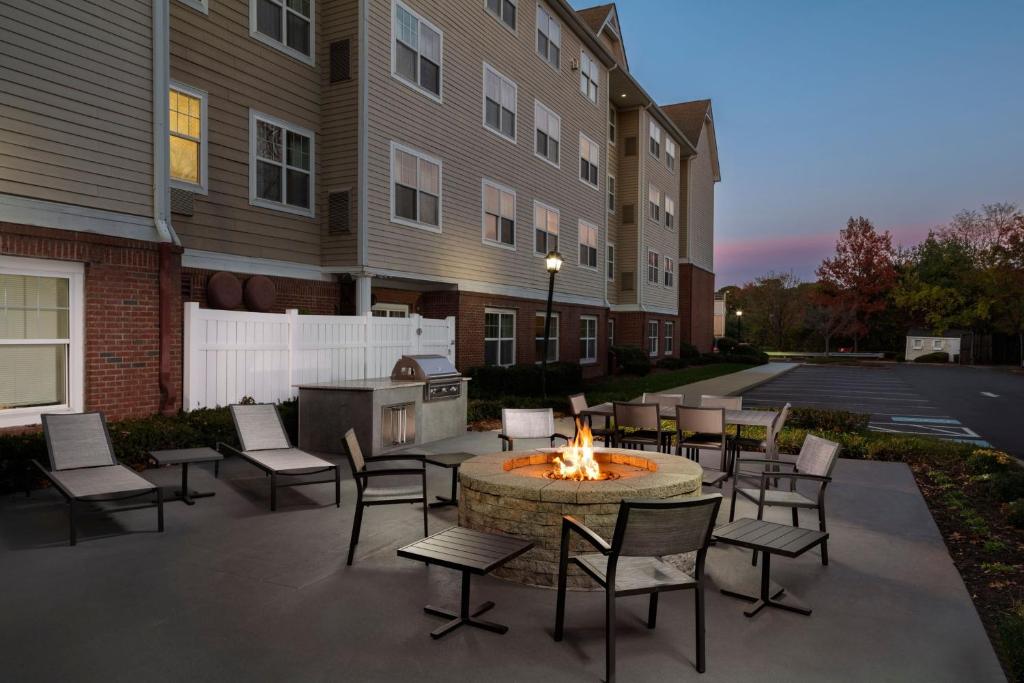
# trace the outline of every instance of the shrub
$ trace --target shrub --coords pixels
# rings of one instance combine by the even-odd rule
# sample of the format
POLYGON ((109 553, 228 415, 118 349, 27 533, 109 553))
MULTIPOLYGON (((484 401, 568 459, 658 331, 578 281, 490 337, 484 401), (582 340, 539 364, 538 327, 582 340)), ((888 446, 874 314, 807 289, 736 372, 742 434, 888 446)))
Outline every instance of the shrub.
POLYGON ((651 367, 651 362, 647 353, 642 349, 638 347, 615 347, 611 350, 616 357, 620 366, 624 372, 635 375, 642 376, 649 374, 651 367))
POLYGON ((1019 681, 1024 680, 1024 603, 1017 603, 1013 609, 1003 614, 997 622, 996 629, 998 635, 997 646, 1001 652, 1007 665, 1010 680, 1019 681))
POLYGON ((1007 504, 1006 509, 1006 521, 1018 529, 1024 529, 1024 499, 1020 499, 1007 504))
POLYGON ((915 363, 949 363, 949 355, 947 352, 937 351, 916 357, 914 360, 915 363))
POLYGON ((696 346, 682 341, 679 345, 679 352, 680 358, 690 361, 699 359, 701 355, 696 346))
POLYGON ((709 353, 701 354, 699 361, 702 364, 712 364, 716 363, 725 362, 726 360, 721 354, 709 353))
POLYGON ((568 404, 565 397, 550 397, 546 399, 539 397, 506 396, 499 398, 475 399, 468 400, 467 415, 467 420, 471 423, 484 420, 501 419, 501 408, 551 408, 559 412, 568 412, 568 404))
POLYGON ((731 337, 723 336, 718 339, 716 343, 716 347, 720 353, 726 354, 739 344, 737 341, 731 337))
POLYGON ((665 357, 657 361, 656 365, 658 368, 670 370, 676 370, 685 368, 689 365, 683 358, 671 357, 665 357))
POLYGON ((975 449, 968 456, 965 461, 965 467, 971 473, 980 475, 1002 473, 1008 472, 1014 463, 1013 459, 1007 454, 1000 451, 989 449, 975 449))
MULTIPOLYGON (((470 398, 494 398, 508 395, 540 397, 542 393, 541 365, 528 364, 508 367, 492 366, 483 366, 470 369, 467 374, 472 380, 469 384, 470 398)), ((579 392, 582 387, 582 369, 579 364, 558 362, 547 364, 547 385, 549 393, 570 394, 579 392)))
POLYGON ((1010 471, 998 473, 992 477, 990 484, 994 497, 1001 502, 1008 502, 1020 499, 1024 499, 1024 470, 1016 468, 1010 471))
POLYGON ((867 429, 870 415, 841 410, 832 410, 797 407, 792 409, 786 425, 809 430, 821 430, 839 432, 861 432, 867 429))

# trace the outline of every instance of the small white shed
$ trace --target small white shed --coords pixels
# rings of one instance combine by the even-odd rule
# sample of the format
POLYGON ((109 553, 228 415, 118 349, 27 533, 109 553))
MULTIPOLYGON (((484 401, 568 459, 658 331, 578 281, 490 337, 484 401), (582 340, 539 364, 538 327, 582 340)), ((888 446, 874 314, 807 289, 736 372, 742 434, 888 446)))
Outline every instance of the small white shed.
POLYGON ((911 361, 920 356, 938 352, 948 353, 950 362, 956 362, 960 354, 962 332, 958 330, 947 330, 940 333, 934 330, 920 329, 912 329, 907 333, 905 359, 911 361))

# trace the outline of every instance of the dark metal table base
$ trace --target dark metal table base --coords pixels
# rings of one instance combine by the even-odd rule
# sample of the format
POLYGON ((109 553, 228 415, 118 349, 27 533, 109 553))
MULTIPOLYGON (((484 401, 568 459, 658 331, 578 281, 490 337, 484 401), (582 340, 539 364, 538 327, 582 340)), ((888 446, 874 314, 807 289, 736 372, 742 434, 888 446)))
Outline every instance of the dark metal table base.
POLYGON ((755 595, 737 588, 719 588, 722 594, 756 603, 744 612, 745 616, 752 617, 766 607, 773 607, 809 616, 813 611, 791 595, 785 595, 785 603, 780 597, 785 593, 785 589, 774 582, 770 578, 770 554, 762 552, 761 557, 762 568, 759 593, 755 595))
POLYGON ((181 486, 179 490, 174 491, 174 497, 170 498, 171 501, 180 501, 184 502, 188 505, 194 505, 196 498, 212 497, 216 494, 213 492, 199 492, 189 489, 188 484, 188 477, 189 463, 185 462, 181 464, 182 472, 181 486))
POLYGON ((459 613, 444 609, 431 606, 425 606, 424 611, 429 614, 449 618, 449 622, 429 633, 433 639, 439 639, 462 625, 472 626, 500 634, 504 634, 509 630, 507 626, 475 618, 491 609, 496 605, 490 601, 485 602, 475 608, 471 611, 469 607, 470 595, 470 579, 471 575, 469 571, 462 571, 462 586, 459 613))

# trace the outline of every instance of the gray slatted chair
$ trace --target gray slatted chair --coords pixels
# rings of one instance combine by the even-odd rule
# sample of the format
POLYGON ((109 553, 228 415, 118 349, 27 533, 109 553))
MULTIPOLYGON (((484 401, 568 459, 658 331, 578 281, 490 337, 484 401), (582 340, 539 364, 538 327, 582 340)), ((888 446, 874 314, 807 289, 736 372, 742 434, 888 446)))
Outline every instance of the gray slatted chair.
POLYGON ((553 410, 549 408, 543 409, 506 409, 502 408, 502 431, 498 435, 502 445, 502 451, 513 451, 515 439, 548 439, 549 443, 553 448, 556 437, 568 443, 569 437, 555 431, 553 410))
POLYGON ((333 482, 335 486, 336 507, 340 507, 340 471, 337 465, 293 447, 290 442, 275 405, 269 404, 236 404, 230 406, 230 411, 242 449, 238 450, 226 444, 218 443, 218 449, 227 449, 251 463, 269 476, 271 493, 270 510, 275 511, 277 507, 277 489, 333 482), (319 479, 279 483, 278 477, 301 477, 333 471, 333 479, 319 479))
POLYGON ((616 597, 650 594, 647 627, 655 629, 659 594, 666 591, 693 589, 695 593, 696 633, 696 669, 705 672, 705 623, 704 566, 714 524, 722 499, 720 494, 693 499, 670 501, 625 501, 621 503, 611 544, 571 515, 563 517, 554 639, 559 642, 563 639, 568 566, 570 562, 578 566, 604 589, 606 594, 606 682, 615 680, 616 597), (667 555, 697 552, 693 576, 662 560, 667 555), (572 533, 576 534, 598 551, 570 557, 569 551, 572 533))
POLYGON ((69 545, 77 545, 76 521, 77 503, 119 501, 155 493, 156 503, 119 508, 109 511, 120 511, 156 507, 159 532, 164 531, 163 498, 161 489, 117 462, 102 412, 73 414, 42 414, 42 421, 49 458, 50 470, 33 459, 34 464, 64 497, 68 505, 69 525, 69 545))
MULTIPOLYGON (((684 405, 684 394, 654 393, 643 392, 641 399, 641 403, 654 403, 659 405, 659 410, 674 410, 676 406, 684 405)), ((663 440, 664 438, 663 450, 667 452, 671 452, 671 441, 674 433, 670 426, 665 426, 663 430, 663 440)))
POLYGON ((581 424, 585 421, 595 439, 599 438, 603 439, 605 447, 609 445, 614 434, 614 430, 610 428, 593 428, 593 420, 591 415, 582 415, 583 411, 589 407, 584 394, 569 395, 570 408, 576 427, 577 433, 581 424))
POLYGON ((777 445, 777 439, 787 421, 793 406, 787 402, 783 408, 776 416, 768 430, 764 439, 744 438, 734 438, 734 444, 737 450, 757 451, 764 452, 766 458, 773 459, 778 458, 777 445))
POLYGON ((655 449, 661 451, 666 450, 664 434, 661 427, 661 422, 658 405, 653 403, 647 404, 620 402, 614 402, 613 407, 615 435, 613 440, 617 446, 634 449, 645 450, 647 445, 653 445, 655 449))
MULTIPOLYGON (((796 461, 792 462, 763 458, 739 458, 737 464, 737 476, 731 498, 729 521, 734 521, 737 494, 759 505, 757 519, 762 519, 765 507, 789 507, 792 511, 792 525, 800 527, 798 509, 817 509, 820 531, 826 532, 825 492, 828 485, 832 480, 831 476, 839 455, 841 445, 808 433, 796 461), (759 482, 758 488, 743 487, 740 483, 753 477, 751 473, 741 473, 740 465, 757 463, 764 469, 756 475, 759 482), (797 490, 797 484, 800 480, 816 483, 816 490, 812 498, 797 490), (788 490, 769 488, 770 480, 785 479, 789 481, 788 490), (792 472, 777 471, 783 467, 792 467, 792 472)), ((821 543, 822 565, 828 565, 827 540, 821 543)), ((757 552, 752 559, 756 564, 757 552)))
POLYGON ((719 408, 727 410, 743 410, 742 396, 731 396, 701 395, 700 407, 705 408, 719 408))
POLYGON ((705 486, 716 485, 721 488, 723 480, 727 477, 727 450, 729 442, 726 432, 724 410, 720 408, 693 408, 676 406, 676 455, 683 455, 699 463, 701 449, 714 449, 720 452, 721 462, 719 471, 703 468, 702 482, 705 486))
POLYGON ((348 460, 356 484, 357 496, 356 507, 347 560, 347 565, 351 565, 360 534, 364 507, 386 505, 423 503, 423 517, 424 537, 429 536, 427 510, 425 456, 421 454, 402 454, 375 456, 367 460, 363 455, 354 430, 349 428, 343 439, 343 449, 348 460), (409 477, 416 476, 421 480, 415 485, 393 486, 371 486, 371 480, 378 477, 409 477), (418 462, 419 467, 397 467, 368 469, 367 464, 390 463, 395 461, 418 462))

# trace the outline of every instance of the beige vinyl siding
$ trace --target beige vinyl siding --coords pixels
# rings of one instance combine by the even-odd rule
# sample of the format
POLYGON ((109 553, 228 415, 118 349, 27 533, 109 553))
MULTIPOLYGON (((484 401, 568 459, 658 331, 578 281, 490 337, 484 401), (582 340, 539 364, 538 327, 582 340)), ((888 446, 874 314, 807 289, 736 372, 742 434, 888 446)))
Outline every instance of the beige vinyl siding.
POLYGON ((81 3, 68 0, 0 1, 0 193, 137 215, 152 215, 152 26, 151 3, 141 0, 122 0, 118 3, 81 3))
POLYGON ((697 156, 692 159, 689 170, 690 198, 688 210, 688 232, 687 237, 690 262, 703 269, 714 272, 713 247, 714 211, 714 197, 715 185, 709 143, 709 137, 706 124, 697 146, 697 156))
MULTIPOLYGON (((608 141, 608 133, 606 124, 604 151, 606 164, 603 173, 605 184, 609 175, 615 176, 615 212, 607 212, 608 186, 604 188, 607 228, 606 241, 615 244, 615 279, 607 282, 607 296, 609 304, 614 305, 619 303, 619 272, 620 268, 619 235, 621 196, 621 182, 619 178, 619 153, 622 145, 621 131, 616 126, 616 143, 611 145, 608 141)), ((602 274, 607 278, 607 248, 602 255, 602 274)), ((601 100, 607 104, 604 98, 601 100)))
POLYGON ((680 206, 679 197, 679 141, 675 141, 677 146, 675 171, 670 171, 667 166, 665 149, 668 132, 663 129, 660 159, 654 157, 649 150, 649 130, 650 114, 644 113, 641 117, 639 155, 642 162, 642 178, 638 217, 641 221, 641 257, 643 265, 642 306, 676 310, 678 306, 678 275, 672 288, 664 286, 664 261, 666 257, 678 260, 678 230, 680 206), (661 276, 657 285, 647 282, 646 261, 648 248, 659 252, 661 276), (651 219, 648 207, 648 184, 652 184, 662 193, 660 220, 651 219), (675 227, 669 228, 665 225, 664 196, 672 198, 675 203, 675 227))
POLYGON ((520 3, 517 32, 510 31, 485 10, 483 2, 454 3, 437 0, 410 0, 407 6, 443 32, 442 104, 391 77, 392 2, 372 2, 369 26, 369 265, 374 268, 526 288, 546 293, 547 277, 542 258, 533 254, 533 201, 550 205, 560 211, 559 248, 566 262, 557 280, 556 291, 603 300, 604 272, 578 266, 578 221, 582 219, 600 226, 599 253, 604 254, 607 161, 602 153, 597 190, 579 180, 579 132, 598 142, 607 136, 607 72, 601 68, 598 105, 580 93, 578 72, 569 69, 573 59, 579 59, 580 41, 563 23, 561 35, 561 67, 558 73, 536 54, 536 20, 534 3, 520 3), (390 145, 392 140, 442 160, 442 230, 439 234, 390 222, 390 145), (481 237, 481 178, 487 178, 516 190, 516 251, 483 244, 481 237), (483 62, 517 83, 517 140, 515 144, 482 127, 483 62), (534 156, 534 104, 535 98, 561 116, 560 169, 534 156))
MULTIPOLYGON (((324 183, 316 182, 316 217, 310 218, 250 205, 249 170, 249 108, 317 133, 314 154, 316 165, 320 166, 320 77, 317 69, 249 36, 249 0, 215 0, 207 16, 177 2, 171 2, 171 79, 208 92, 208 155, 209 195, 194 195, 194 216, 172 215, 172 223, 186 248, 320 265, 320 218, 323 212, 324 183)), ((314 3, 319 16, 322 1, 314 3)), ((322 50, 319 37, 315 49, 322 50)))
POLYGON ((358 39, 359 27, 359 2, 335 2, 323 5, 320 14, 321 39, 318 48, 318 61, 321 66, 322 108, 322 125, 318 148, 321 175, 318 184, 322 189, 324 198, 329 192, 348 190, 350 199, 350 233, 341 235, 328 235, 328 213, 326 203, 319 217, 322 228, 323 266, 349 266, 357 264, 358 186, 358 149, 359 121, 358 100, 359 48, 358 39), (345 39, 349 39, 350 81, 330 83, 330 43, 345 39))
MULTIPOLYGON (((646 277, 646 261, 639 262, 637 220, 642 218, 642 212, 646 210, 646 187, 641 198, 638 193, 640 160, 645 148, 645 140, 641 140, 638 135, 639 110, 619 110, 617 133, 617 145, 620 149, 617 162, 617 217, 616 254, 617 260, 615 286, 617 293, 617 303, 621 305, 636 304, 638 288, 642 286, 639 278, 646 277), (636 138, 637 154, 630 156, 624 154, 628 138, 636 138), (634 221, 627 223, 622 219, 626 205, 632 205, 634 221), (624 289, 628 282, 633 287, 624 289)), ((642 257, 646 259, 646 251, 642 257)))

